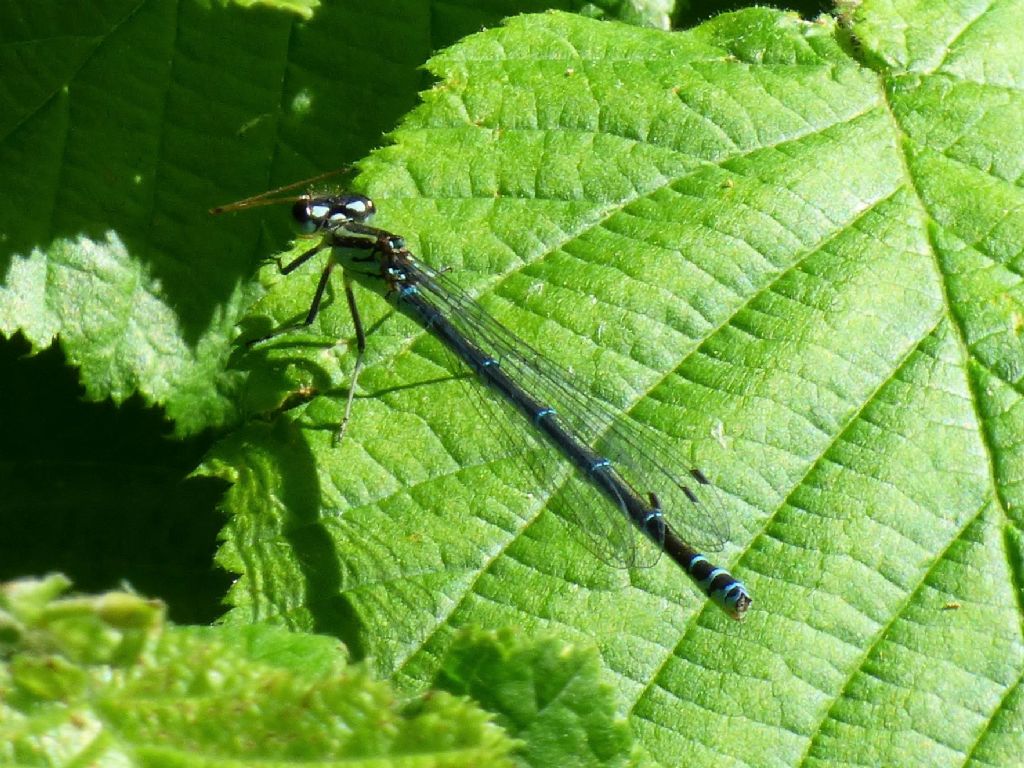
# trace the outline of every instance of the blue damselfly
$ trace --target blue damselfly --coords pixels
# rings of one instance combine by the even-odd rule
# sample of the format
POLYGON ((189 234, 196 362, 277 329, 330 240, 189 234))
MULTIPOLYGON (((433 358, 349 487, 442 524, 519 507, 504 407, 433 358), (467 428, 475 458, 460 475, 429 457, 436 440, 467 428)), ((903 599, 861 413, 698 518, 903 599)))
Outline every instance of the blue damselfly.
POLYGON ((319 242, 287 264, 278 263, 282 273, 288 274, 325 249, 330 253, 305 319, 297 325, 284 326, 248 343, 254 345, 313 323, 340 253, 352 254, 344 264, 345 293, 356 331, 357 355, 339 438, 347 426, 366 344, 350 280, 350 272, 379 278, 400 307, 416 318, 495 393, 520 413, 532 430, 569 460, 588 486, 599 492, 594 505, 579 498, 571 515, 592 538, 606 540, 620 563, 631 566, 639 563, 630 531, 639 531, 676 562, 717 605, 734 618, 741 620, 753 601, 743 584, 725 570, 714 565, 676 530, 717 529, 724 524, 709 481, 698 468, 687 469, 684 479, 671 472, 674 450, 663 438, 634 424, 576 387, 567 372, 506 328, 442 273, 422 264, 411 254, 403 237, 368 224, 376 209, 371 199, 359 194, 305 194, 283 198, 275 195, 333 174, 321 176, 214 209, 216 213, 281 202, 292 202, 292 213, 304 234, 319 237, 319 242), (681 516, 679 522, 666 522, 666 509, 681 516), (687 515, 700 520, 700 526, 684 522, 687 515))

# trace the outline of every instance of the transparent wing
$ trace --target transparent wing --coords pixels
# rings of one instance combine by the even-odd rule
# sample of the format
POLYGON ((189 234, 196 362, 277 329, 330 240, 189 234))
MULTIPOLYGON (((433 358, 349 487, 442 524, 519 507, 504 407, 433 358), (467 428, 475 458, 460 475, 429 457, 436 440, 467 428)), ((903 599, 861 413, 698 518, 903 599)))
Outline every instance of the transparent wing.
MULTIPOLYGON (((573 376, 499 323, 446 276, 417 263, 419 290, 449 318, 459 331, 500 362, 502 369, 533 397, 556 411, 559 418, 579 440, 612 461, 614 469, 643 499, 654 493, 669 524, 694 547, 708 551, 717 551, 728 537, 728 522, 717 493, 700 470, 692 467, 677 471, 671 468, 686 465, 666 437, 614 412, 609 406, 572 386, 573 376)), ((642 537, 624 514, 624 503, 615 504, 578 473, 564 485, 563 511, 587 533, 592 543, 599 542, 602 558, 628 567, 649 564, 658 558, 657 547, 637 541, 642 537)), ((496 420, 524 422, 522 414, 498 395, 488 390, 488 409, 496 420)))
MULTIPOLYGON (((511 456, 519 460, 535 482, 536 490, 570 522, 574 533, 583 532, 582 543, 600 560, 615 567, 641 567, 653 564, 660 555, 660 550, 650 542, 639 546, 642 534, 628 522, 625 501, 620 498, 610 498, 584 476, 535 428, 517 407, 477 377, 460 376, 460 381, 466 382, 464 390, 486 428, 484 434, 497 456, 511 456)), ((451 369, 457 373, 470 372, 470 366, 445 344, 441 344, 451 369)), ((429 292, 431 303, 458 326, 465 325, 449 314, 460 310, 429 292)), ((469 336, 472 340, 496 358, 500 356, 489 339, 469 336)))

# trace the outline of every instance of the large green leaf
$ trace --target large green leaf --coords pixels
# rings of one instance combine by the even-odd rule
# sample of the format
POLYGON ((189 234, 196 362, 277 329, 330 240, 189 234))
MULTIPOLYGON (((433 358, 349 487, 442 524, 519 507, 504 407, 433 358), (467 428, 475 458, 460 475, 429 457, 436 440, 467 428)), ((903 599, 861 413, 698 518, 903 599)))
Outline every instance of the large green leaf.
MULTIPOLYGON (((733 537, 722 559, 750 584, 756 604, 744 626, 718 615, 670 564, 628 574, 596 561, 514 456, 494 453, 466 399, 473 382, 453 381, 435 341, 368 290, 359 290, 371 355, 345 445, 330 445, 352 364, 345 301, 329 302, 317 327, 290 343, 231 357, 235 320, 259 291, 248 281, 253 260, 271 248, 256 216, 209 221, 205 207, 333 166, 362 153, 411 101, 411 69, 438 40, 420 33, 454 5, 376 4, 374 15, 326 3, 302 26, 288 17, 193 4, 128 6, 8 5, 1 25, 4 93, 0 230, 4 262, 0 326, 46 346, 57 332, 93 397, 142 395, 167 406, 181 432, 232 421, 242 405, 267 417, 219 445, 207 469, 235 481, 222 561, 239 574, 232 621, 264 619, 333 633, 401 682, 419 686, 442 675, 461 626, 518 624, 596 642, 637 736, 665 765, 738 763, 1015 764, 1021 751, 1020 323, 1021 3, 867 3, 843 14, 844 30, 760 9, 722 18, 683 36, 623 29, 560 16, 530 17, 468 41, 433 60, 440 81, 359 179, 381 208, 380 223, 403 233, 426 262, 446 267, 504 321, 577 373, 577 383, 695 455, 723 489, 733 537), (308 385, 327 395, 277 418, 272 410, 308 385)), ((268 268, 269 295, 245 324, 246 331, 302 316, 318 274, 313 264, 282 281, 268 268)))
MULTIPOLYGON (((350 322, 344 300, 331 299, 309 332, 237 357, 251 372, 250 408, 264 412, 299 389, 313 401, 228 437, 205 469, 233 482, 222 565, 243 575, 232 593, 233 621, 267 620, 335 634, 381 670, 414 687, 431 680, 460 627, 518 625, 596 641, 642 743, 665 764, 844 762, 879 764, 1013 763, 1021 745, 1020 357, 1021 147, 1022 3, 992 4, 864 4, 839 27, 761 9, 721 17, 685 34, 670 35, 555 15, 524 17, 466 40, 431 60, 439 81, 383 148, 363 164, 359 185, 377 201, 380 224, 403 234, 426 263, 447 267, 491 312, 575 373, 574 382, 675 443, 682 463, 692 453, 720 486, 733 537, 720 559, 749 584, 756 602, 745 624, 733 623, 706 601, 669 562, 645 572, 612 570, 590 555, 553 495, 534 486, 520 456, 497 450, 466 395, 474 383, 452 378, 436 340, 372 291, 357 289, 371 347, 346 441, 332 445, 352 365, 350 322)), ((303 317, 319 274, 312 262, 284 280, 268 267, 269 294, 245 326, 247 333, 303 317)))

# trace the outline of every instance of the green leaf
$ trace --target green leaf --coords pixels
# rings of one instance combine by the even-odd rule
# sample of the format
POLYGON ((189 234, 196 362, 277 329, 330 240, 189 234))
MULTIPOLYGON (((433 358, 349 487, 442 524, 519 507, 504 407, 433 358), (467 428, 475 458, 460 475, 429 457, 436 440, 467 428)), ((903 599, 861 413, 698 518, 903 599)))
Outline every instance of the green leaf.
POLYGON ((437 692, 403 705, 386 684, 372 679, 363 668, 347 666, 335 639, 286 633, 273 628, 189 629, 164 626, 160 605, 126 593, 60 599, 69 582, 60 576, 44 580, 6 584, 0 594, 0 758, 7 764, 51 766, 90 764, 230 765, 245 761, 316 764, 426 766, 507 765, 514 743, 477 708, 463 699, 437 692))
MULTIPOLYGON (((1020 753, 1021 585, 1021 245, 1022 3, 956 7, 960 22, 918 32, 913 4, 865 3, 839 27, 760 8, 720 17, 686 34, 669 35, 556 14, 521 17, 442 52, 429 64, 439 81, 380 151, 362 164, 358 187, 378 203, 378 224, 406 236, 414 253, 460 282, 494 315, 574 373, 574 383, 662 435, 714 476, 733 534, 719 560, 749 585, 756 603, 744 625, 724 617, 667 561, 648 571, 616 571, 595 560, 563 515, 558 495, 534 486, 520 456, 492 448, 496 425, 481 424, 469 401, 474 383, 452 378, 437 340, 363 284, 356 290, 370 345, 345 443, 332 443, 352 369, 351 327, 345 302, 333 294, 310 331, 239 357, 252 370, 253 410, 268 414, 219 444, 204 470, 232 481, 221 564, 242 576, 231 594, 234 622, 264 620, 332 634, 405 686, 427 685, 462 627, 516 626, 596 642, 642 747, 668 764, 910 763, 1015 762, 1020 753), (294 390, 314 398, 278 416, 270 412, 294 390)), ((244 327, 249 334, 304 317, 322 265, 311 262, 284 280, 267 269, 268 293, 244 327)))
POLYGON ((267 7, 290 11, 294 13, 303 19, 309 20, 320 6, 319 0, 231 0, 236 4, 242 7, 250 7, 258 5, 263 5, 267 7))
POLYGON ((613 18, 626 23, 634 24, 668 30, 671 24, 670 16, 679 4, 671 0, 601 0, 593 3, 586 3, 580 10, 582 14, 596 18, 613 18))
POLYGON ((627 721, 617 714, 613 689, 603 680, 600 660, 593 648, 566 644, 553 637, 527 641, 520 633, 504 630, 500 632, 465 631, 455 639, 434 682, 435 686, 454 694, 470 696, 489 711, 499 713, 498 723, 524 742, 522 757, 528 765, 543 766, 559 765, 596 766, 629 765, 634 742, 627 721))

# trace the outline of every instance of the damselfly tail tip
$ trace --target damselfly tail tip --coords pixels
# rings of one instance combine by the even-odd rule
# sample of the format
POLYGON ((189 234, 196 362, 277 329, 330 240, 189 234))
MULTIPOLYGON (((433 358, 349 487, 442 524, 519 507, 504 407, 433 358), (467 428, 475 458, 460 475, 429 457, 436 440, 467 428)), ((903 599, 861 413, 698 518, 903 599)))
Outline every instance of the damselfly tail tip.
POLYGON ((738 621, 742 621, 753 602, 751 597, 741 583, 737 582, 731 590, 727 594, 723 595, 721 600, 720 605, 732 618, 738 621))

